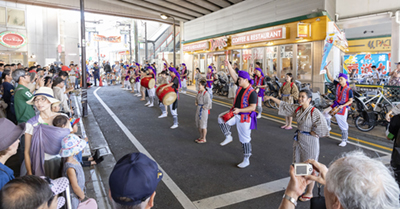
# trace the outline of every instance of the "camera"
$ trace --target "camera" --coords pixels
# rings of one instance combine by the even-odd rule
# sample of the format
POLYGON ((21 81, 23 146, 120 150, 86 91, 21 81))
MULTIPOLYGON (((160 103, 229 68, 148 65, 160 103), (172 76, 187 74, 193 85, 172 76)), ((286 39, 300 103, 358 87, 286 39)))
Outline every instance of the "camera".
POLYGON ((313 166, 311 164, 305 163, 295 163, 293 164, 295 171, 295 175, 298 176, 302 176, 311 175, 313 170, 313 166))

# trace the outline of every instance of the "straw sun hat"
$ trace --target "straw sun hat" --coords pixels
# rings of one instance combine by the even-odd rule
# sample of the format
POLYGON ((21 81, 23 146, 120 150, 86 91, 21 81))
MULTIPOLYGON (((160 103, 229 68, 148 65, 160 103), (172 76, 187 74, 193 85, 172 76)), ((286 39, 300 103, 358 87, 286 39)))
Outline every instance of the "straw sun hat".
POLYGON ((33 98, 26 102, 27 104, 32 105, 34 104, 34 100, 36 97, 37 96, 45 96, 52 104, 57 102, 61 102, 59 100, 54 98, 54 94, 52 89, 48 87, 40 87, 35 93, 33 97, 33 98))

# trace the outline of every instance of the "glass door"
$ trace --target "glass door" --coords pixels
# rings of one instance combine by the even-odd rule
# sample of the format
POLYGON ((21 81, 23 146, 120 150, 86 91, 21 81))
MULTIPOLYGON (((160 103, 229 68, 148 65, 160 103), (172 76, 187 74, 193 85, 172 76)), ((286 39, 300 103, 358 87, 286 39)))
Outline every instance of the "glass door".
POLYGON ((281 67, 280 78, 283 79, 284 79, 286 74, 291 72, 294 77, 296 75, 294 69, 293 64, 293 54, 294 48, 293 50, 293 45, 283 45, 285 46, 280 46, 280 56, 279 63, 281 67))
POLYGON ((266 47, 266 60, 265 65, 266 63, 266 68, 262 70, 264 70, 264 74, 269 76, 270 77, 278 76, 277 66, 278 48, 277 46, 273 46, 271 47, 266 47))
POLYGON ((312 80, 312 44, 310 43, 305 43, 303 44, 298 44, 297 47, 297 79, 302 81, 311 82, 312 80))
POLYGON ((264 65, 263 61, 264 55, 264 48, 254 48, 253 51, 253 56, 252 56, 254 60, 255 61, 251 64, 253 64, 255 70, 256 64, 257 63, 258 63, 260 68, 263 70, 264 70, 264 65))
POLYGON ((199 57, 200 57, 199 62, 199 67, 202 74, 203 72, 203 74, 207 72, 206 69, 207 68, 206 65, 206 58, 205 54, 200 54, 199 57))
POLYGON ((243 49, 242 63, 240 71, 241 70, 243 70, 249 72, 249 65, 252 61, 251 62, 252 58, 252 50, 250 49, 243 49))

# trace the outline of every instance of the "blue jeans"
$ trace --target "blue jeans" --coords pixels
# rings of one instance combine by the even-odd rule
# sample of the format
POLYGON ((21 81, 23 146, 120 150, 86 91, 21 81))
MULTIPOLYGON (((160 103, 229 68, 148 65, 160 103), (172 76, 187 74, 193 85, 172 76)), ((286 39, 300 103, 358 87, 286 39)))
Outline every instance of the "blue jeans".
POLYGON ((79 88, 80 79, 77 78, 75 81, 75 88, 79 88))
POLYGON ((97 80, 101 81, 100 80, 100 78, 99 74, 95 74, 93 75, 94 79, 94 85, 97 86, 97 80))

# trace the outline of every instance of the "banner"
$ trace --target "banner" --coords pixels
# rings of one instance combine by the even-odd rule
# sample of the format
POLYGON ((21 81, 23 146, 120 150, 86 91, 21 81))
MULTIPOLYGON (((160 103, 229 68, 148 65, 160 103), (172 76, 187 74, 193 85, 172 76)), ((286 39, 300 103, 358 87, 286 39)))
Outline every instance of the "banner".
POLYGON ((324 67, 328 64, 326 60, 333 46, 334 41, 337 39, 337 35, 334 33, 330 34, 329 33, 326 37, 325 42, 323 54, 321 66, 320 70, 320 74, 324 74, 327 72, 324 69, 324 67))
POLYGON ((376 66, 376 70, 381 69, 382 74, 385 75, 389 73, 390 57, 390 53, 368 54, 370 53, 366 54, 352 55, 345 55, 344 58, 343 70, 345 74, 350 74, 353 70, 357 70, 356 73, 357 74, 361 75, 365 75, 369 73, 372 73, 372 66, 376 66))
POLYGON ((102 41, 114 43, 120 43, 121 41, 121 36, 111 36, 107 37, 102 35, 94 35, 94 41, 102 41))

